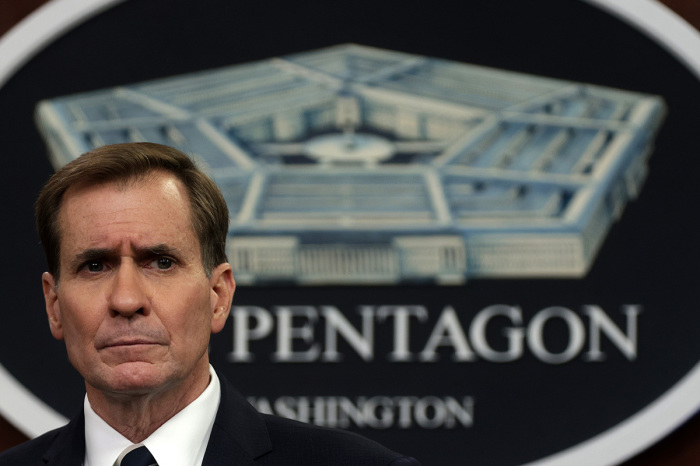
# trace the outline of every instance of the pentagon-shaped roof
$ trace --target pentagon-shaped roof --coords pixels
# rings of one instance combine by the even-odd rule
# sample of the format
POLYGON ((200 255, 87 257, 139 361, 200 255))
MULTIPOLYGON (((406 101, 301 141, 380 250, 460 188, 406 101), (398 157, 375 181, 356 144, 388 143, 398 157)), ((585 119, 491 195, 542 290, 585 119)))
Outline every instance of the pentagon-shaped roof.
POLYGON ((535 276, 580 276, 588 270, 610 225, 641 189, 654 136, 664 114, 664 103, 659 97, 349 44, 280 58, 53 99, 39 104, 36 117, 57 167, 92 148, 109 143, 148 141, 174 146, 192 155, 221 187, 232 214, 228 252, 239 282, 258 283, 280 280, 302 283, 348 283, 435 280, 444 283, 460 283, 468 277, 535 276))

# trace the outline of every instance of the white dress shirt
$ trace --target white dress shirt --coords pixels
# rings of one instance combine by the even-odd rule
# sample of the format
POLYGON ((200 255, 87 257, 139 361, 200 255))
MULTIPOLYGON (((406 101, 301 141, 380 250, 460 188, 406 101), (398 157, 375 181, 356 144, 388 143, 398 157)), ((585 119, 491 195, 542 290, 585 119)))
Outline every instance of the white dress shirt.
MULTIPOLYGON (((218 377, 210 364, 210 383, 200 396, 160 427, 142 442, 155 458, 159 466, 201 466, 219 405, 221 391, 218 377)), ((133 444, 109 425, 94 412, 86 396, 84 401, 86 450, 84 466, 114 466, 116 460, 124 449, 133 444)))

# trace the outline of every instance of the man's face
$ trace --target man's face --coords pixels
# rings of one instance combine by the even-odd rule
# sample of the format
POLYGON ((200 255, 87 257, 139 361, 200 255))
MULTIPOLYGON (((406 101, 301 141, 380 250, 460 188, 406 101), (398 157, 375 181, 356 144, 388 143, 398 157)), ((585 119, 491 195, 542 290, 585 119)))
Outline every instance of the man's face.
POLYGON ((211 332, 220 331, 226 320, 234 289, 230 265, 221 263, 208 278, 202 266, 200 246, 190 221, 190 207, 185 189, 175 177, 164 172, 154 172, 144 179, 124 186, 114 182, 70 189, 65 194, 59 214, 60 244, 60 279, 57 284, 49 273, 44 274, 43 281, 47 310, 53 336, 64 340, 71 363, 85 378, 89 396, 93 388, 104 394, 147 394, 163 390, 173 393, 202 389, 208 380, 208 344, 211 332))

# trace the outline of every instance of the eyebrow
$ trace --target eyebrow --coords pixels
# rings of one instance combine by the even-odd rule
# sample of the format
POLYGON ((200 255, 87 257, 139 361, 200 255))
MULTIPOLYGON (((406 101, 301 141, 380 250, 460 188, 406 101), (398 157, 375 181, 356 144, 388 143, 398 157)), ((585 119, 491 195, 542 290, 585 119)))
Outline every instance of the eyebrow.
MULTIPOLYGON (((118 257, 119 253, 117 248, 88 248, 75 255, 71 263, 72 268, 91 261, 105 260, 118 257)), ((145 247, 138 247, 134 248, 134 255, 137 260, 141 260, 151 257, 169 255, 178 257, 179 253, 178 249, 163 243, 145 247)))
POLYGON ((82 251, 74 256, 73 260, 71 262, 71 268, 75 268, 80 265, 87 262, 99 260, 103 260, 111 256, 114 256, 115 250, 106 248, 91 248, 82 251))
POLYGON ((141 255, 155 256, 168 255, 179 255, 179 251, 175 248, 164 243, 159 244, 144 248, 135 248, 137 257, 141 255))

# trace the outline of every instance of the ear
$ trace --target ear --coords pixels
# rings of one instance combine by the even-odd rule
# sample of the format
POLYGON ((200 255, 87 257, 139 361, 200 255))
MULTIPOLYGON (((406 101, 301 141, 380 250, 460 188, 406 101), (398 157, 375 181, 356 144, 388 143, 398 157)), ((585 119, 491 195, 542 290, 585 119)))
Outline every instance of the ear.
POLYGON ((61 320, 60 304, 59 304, 56 287, 56 283, 53 276, 48 272, 44 272, 42 275, 42 281, 46 310, 52 335, 59 340, 63 340, 63 330, 61 320))
POLYGON ((235 283, 232 272, 232 269, 229 263, 221 263, 212 272, 210 281, 211 289, 211 303, 212 317, 211 328, 212 333, 217 333, 223 329, 229 314, 232 301, 235 290, 235 283))

